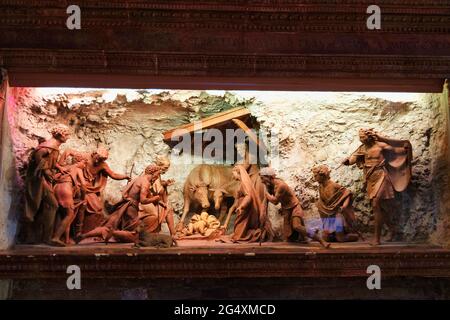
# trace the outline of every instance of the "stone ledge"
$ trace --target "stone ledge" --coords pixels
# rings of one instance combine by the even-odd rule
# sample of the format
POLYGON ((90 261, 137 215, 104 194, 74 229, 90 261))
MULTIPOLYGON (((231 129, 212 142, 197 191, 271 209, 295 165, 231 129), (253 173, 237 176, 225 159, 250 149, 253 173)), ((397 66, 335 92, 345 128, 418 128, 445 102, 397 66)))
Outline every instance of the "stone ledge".
POLYGON ((362 243, 348 245, 335 244, 335 248, 327 250, 314 246, 287 244, 264 244, 260 247, 249 245, 225 245, 203 248, 191 246, 182 246, 177 248, 163 249, 146 248, 138 249, 116 244, 61 248, 55 248, 43 246, 16 246, 14 249, 0 252, 0 278, 13 279, 48 279, 67 278, 66 270, 68 265, 79 265, 84 277, 109 279, 124 278, 284 278, 367 277, 366 269, 370 265, 375 264, 380 266, 384 277, 433 277, 446 278, 450 277, 450 250, 424 245, 391 244, 374 248, 362 243))

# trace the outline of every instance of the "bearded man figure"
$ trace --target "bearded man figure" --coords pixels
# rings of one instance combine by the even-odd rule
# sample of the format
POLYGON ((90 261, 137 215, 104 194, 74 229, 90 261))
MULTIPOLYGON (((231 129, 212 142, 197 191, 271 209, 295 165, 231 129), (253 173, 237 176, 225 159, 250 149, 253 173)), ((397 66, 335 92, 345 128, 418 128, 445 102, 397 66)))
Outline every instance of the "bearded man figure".
MULTIPOLYGON (((106 162, 109 156, 109 153, 105 148, 101 147, 90 154, 87 154, 88 160, 85 167, 83 169, 83 175, 86 183, 84 203, 79 209, 76 221, 76 236, 86 233, 100 226, 104 220, 104 205, 102 195, 107 183, 108 177, 117 180, 132 180, 127 174, 120 174, 113 171, 106 162)), ((67 157, 79 154, 79 152, 74 150, 67 150, 62 157, 62 161, 67 157)))
POLYGON ((283 241, 306 241, 309 237, 319 242, 324 248, 329 248, 330 244, 326 241, 316 232, 312 235, 308 234, 303 218, 304 214, 300 202, 292 189, 281 179, 277 177, 275 171, 269 167, 265 167, 260 170, 260 175, 264 184, 266 185, 267 189, 266 197, 268 201, 275 205, 282 204, 279 213, 284 218, 283 229, 283 241), (273 194, 269 193, 273 190, 273 194))
POLYGON ((347 166, 356 164, 359 168, 363 170, 365 178, 365 187, 369 198, 372 204, 375 220, 375 238, 372 244, 378 246, 381 242, 381 236, 382 226, 386 223, 390 231, 390 239, 394 238, 396 234, 396 228, 392 221, 391 215, 396 207, 395 199, 395 192, 403 192, 407 187, 411 180, 411 174, 412 148, 411 143, 407 140, 396 140, 383 137, 372 129, 359 129, 359 137, 362 144, 351 156, 343 160, 342 164, 347 166))
MULTIPOLYGON (((145 170, 144 174, 134 179, 127 185, 122 194, 122 200, 115 205, 116 210, 103 222, 101 226, 77 237, 77 243, 86 238, 99 237, 106 242, 111 238, 119 242, 137 243, 139 239, 139 229, 148 233, 159 233, 161 230, 161 225, 165 220, 169 225, 173 219, 168 219, 167 215, 167 211, 161 212, 157 210, 162 197, 154 192, 152 186, 159 177, 160 173, 160 167, 153 165, 149 165, 145 170)), ((173 223, 168 227, 172 231, 174 230, 173 223)))

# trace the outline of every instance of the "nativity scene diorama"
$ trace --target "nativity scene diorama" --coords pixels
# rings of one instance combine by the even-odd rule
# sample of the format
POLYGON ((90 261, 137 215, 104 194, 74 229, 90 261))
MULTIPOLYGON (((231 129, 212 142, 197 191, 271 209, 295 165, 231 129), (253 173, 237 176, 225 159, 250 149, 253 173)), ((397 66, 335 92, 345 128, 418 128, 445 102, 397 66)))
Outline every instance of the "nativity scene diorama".
MULTIPOLYGON (((85 146, 83 151, 65 146, 74 133, 70 123, 56 125, 49 130, 51 137, 30 149, 24 176, 24 209, 20 221, 19 244, 42 244, 61 247, 100 244, 126 243, 136 247, 149 247, 167 248, 182 243, 238 246, 244 243, 258 245, 283 242, 332 250, 335 243, 354 242, 365 242, 376 245, 395 240, 398 234, 399 221, 395 218, 403 204, 399 199, 412 183, 413 147, 408 139, 398 139, 389 132, 380 133, 369 127, 354 128, 349 132, 360 144, 354 152, 350 152, 337 163, 323 157, 308 168, 299 168, 308 179, 314 202, 306 205, 317 213, 315 217, 306 214, 303 186, 283 179, 283 166, 265 158, 271 144, 263 141, 257 136, 258 129, 249 110, 243 106, 216 113, 194 122, 181 125, 182 135, 179 127, 159 133, 161 142, 169 146, 169 152, 161 152, 133 163, 129 172, 117 172, 108 165, 110 151, 105 145, 85 146), (184 138, 207 134, 211 128, 223 132, 227 130, 242 130, 245 139, 240 142, 225 139, 224 145, 213 152, 222 159, 228 159, 227 150, 235 151, 231 162, 211 163, 207 161, 185 167, 184 177, 166 177, 176 156, 174 145, 184 138), (355 165, 359 171, 355 177, 362 188, 356 188, 353 181, 335 182, 333 174, 355 165), (369 203, 372 215, 370 229, 358 218, 357 209, 361 202, 369 203), (107 203, 104 198, 105 189, 114 181, 122 182, 120 192, 116 192, 115 203, 107 203), (179 186, 182 196, 182 206, 174 207, 170 200, 175 185, 179 186), (384 239, 382 231, 389 231, 384 239)), ((208 146, 208 141, 194 139, 190 145, 202 154, 208 146)))

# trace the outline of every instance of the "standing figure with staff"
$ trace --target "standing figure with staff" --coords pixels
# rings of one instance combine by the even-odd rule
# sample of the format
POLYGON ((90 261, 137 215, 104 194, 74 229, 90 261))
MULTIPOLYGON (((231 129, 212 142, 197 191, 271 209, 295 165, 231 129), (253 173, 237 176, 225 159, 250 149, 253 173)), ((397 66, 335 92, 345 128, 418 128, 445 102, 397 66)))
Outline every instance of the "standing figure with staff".
POLYGON ((396 140, 383 137, 372 129, 359 129, 359 137, 362 144, 351 156, 343 160, 342 164, 347 166, 356 164, 359 168, 363 170, 365 178, 365 186, 367 193, 372 205, 375 219, 375 238, 372 245, 379 245, 381 242, 381 233, 383 224, 386 223, 391 233, 391 239, 395 238, 396 229, 392 221, 392 214, 396 205, 394 200, 395 196, 395 192, 401 192, 405 190, 409 184, 411 179, 411 171, 412 149, 411 143, 407 140, 396 140))

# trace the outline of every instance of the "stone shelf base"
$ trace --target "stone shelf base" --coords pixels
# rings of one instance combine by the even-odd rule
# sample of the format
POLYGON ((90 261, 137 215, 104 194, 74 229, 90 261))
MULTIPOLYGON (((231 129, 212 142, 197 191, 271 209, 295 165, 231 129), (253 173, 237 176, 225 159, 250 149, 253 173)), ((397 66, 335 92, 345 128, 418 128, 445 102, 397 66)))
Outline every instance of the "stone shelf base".
POLYGON ((67 279, 66 269, 70 265, 79 265, 83 278, 102 279, 139 279, 162 278, 289 278, 368 277, 366 270, 369 265, 380 265, 383 277, 427 277, 450 278, 450 250, 427 245, 396 243, 385 244, 375 248, 366 243, 333 244, 332 249, 322 249, 317 243, 307 244, 264 243, 260 246, 256 244, 223 244, 205 241, 179 241, 179 246, 167 249, 145 248, 134 248, 130 245, 122 244, 89 244, 60 248, 41 245, 37 246, 19 245, 7 251, 0 251, 0 279, 67 279))

